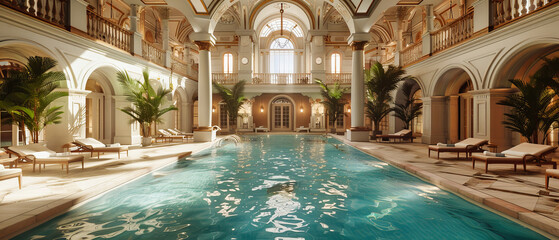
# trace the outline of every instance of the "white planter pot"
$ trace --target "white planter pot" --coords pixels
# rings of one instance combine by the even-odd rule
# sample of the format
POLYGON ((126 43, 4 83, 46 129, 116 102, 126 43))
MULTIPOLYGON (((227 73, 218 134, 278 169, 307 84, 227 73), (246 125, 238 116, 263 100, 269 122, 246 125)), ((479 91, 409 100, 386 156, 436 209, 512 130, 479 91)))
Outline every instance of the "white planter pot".
POLYGON ((152 138, 150 137, 142 137, 142 146, 150 146, 152 142, 152 138))

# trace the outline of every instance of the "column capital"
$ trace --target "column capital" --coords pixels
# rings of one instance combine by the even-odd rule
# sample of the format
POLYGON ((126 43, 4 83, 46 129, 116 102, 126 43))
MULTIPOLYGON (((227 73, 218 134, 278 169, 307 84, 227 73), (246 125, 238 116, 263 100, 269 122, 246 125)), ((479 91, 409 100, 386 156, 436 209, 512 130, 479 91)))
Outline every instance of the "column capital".
POLYGON ((351 42, 350 45, 351 46, 353 51, 360 51, 364 50, 365 47, 368 43, 368 41, 353 41, 355 42, 351 42))
POLYGON ((214 46, 214 44, 210 41, 194 41, 194 45, 195 43, 199 49, 200 50, 204 50, 209 51, 212 46, 214 46))

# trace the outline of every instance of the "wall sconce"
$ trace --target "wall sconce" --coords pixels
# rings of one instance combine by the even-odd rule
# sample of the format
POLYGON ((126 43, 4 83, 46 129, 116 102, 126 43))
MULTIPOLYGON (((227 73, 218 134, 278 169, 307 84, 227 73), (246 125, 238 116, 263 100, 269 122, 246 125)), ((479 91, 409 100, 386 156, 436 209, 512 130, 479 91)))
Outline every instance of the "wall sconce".
POLYGON ((216 110, 215 106, 212 106, 212 112, 215 112, 216 110))
POLYGON ((351 108, 348 108, 347 111, 349 113, 351 113, 351 108))
POLYGON ((302 105, 300 108, 300 112, 303 113, 304 111, 304 109, 302 105))
POLYGON ((264 112, 264 110, 263 106, 261 106, 260 111, 260 112, 264 112))

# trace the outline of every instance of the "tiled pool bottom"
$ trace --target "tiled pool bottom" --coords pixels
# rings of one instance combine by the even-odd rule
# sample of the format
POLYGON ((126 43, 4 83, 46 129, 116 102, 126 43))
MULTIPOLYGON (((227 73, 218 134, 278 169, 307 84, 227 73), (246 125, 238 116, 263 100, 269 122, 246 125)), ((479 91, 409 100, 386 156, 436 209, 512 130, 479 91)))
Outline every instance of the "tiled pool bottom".
POLYGON ((90 239, 99 238, 128 239, 351 239, 545 239, 544 237, 507 219, 492 213, 384 163, 338 141, 319 136, 301 135, 245 136, 246 142, 238 146, 228 145, 222 148, 209 150, 132 182, 21 235, 15 239, 90 239))

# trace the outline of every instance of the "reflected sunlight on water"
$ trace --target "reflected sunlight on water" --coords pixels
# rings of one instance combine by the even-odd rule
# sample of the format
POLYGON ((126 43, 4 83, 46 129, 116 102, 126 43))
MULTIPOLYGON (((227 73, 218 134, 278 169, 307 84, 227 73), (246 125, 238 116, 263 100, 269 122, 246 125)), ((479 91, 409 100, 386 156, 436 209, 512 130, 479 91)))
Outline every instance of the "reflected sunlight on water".
POLYGON ((123 239, 265 239, 288 240, 323 239, 545 239, 540 235, 416 178, 334 139, 313 135, 246 136, 244 143, 205 151, 132 182, 21 235, 15 239, 91 239, 100 238, 123 239))

